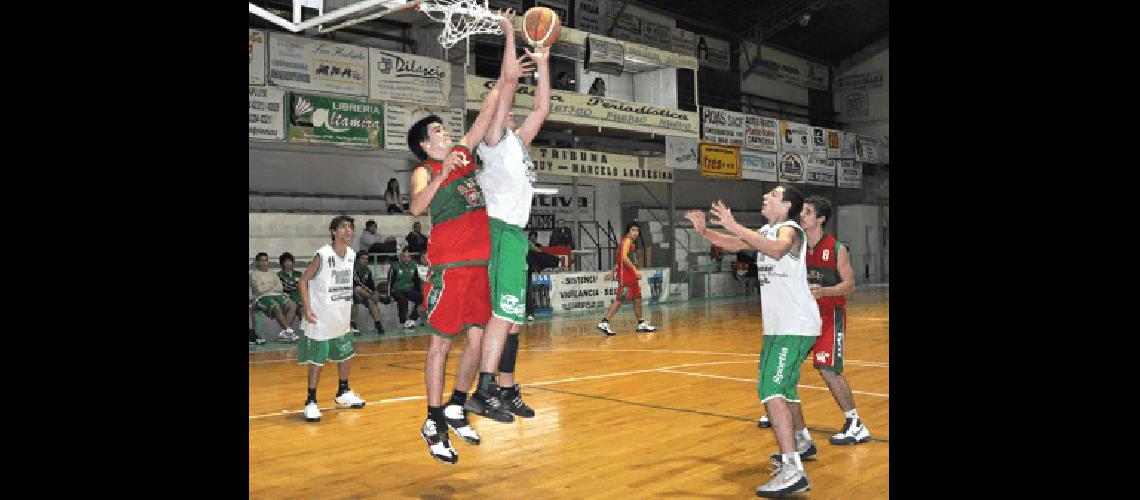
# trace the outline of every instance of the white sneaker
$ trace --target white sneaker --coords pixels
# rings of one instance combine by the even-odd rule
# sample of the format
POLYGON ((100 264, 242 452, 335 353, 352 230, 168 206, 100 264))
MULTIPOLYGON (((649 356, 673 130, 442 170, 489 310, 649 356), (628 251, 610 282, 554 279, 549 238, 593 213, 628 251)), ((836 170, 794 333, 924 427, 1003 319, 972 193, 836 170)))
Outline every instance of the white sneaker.
POLYGON ((407 320, 404 324, 404 328, 407 329, 412 329, 416 327, 416 322, 413 320, 407 320))
POLYGON ((642 332, 640 331, 645 331, 650 332, 654 331, 658 328, 651 325, 646 322, 639 322, 637 326, 637 331, 642 332))
POLYGON ((360 332, 357 328, 353 327, 350 327, 350 333, 354 335, 360 334, 358 333, 360 332))
POLYGON ((612 336, 616 334, 610 327, 608 322, 604 321, 597 324, 597 328, 608 336, 612 336))
POLYGON ((313 422, 319 422, 321 417, 321 413, 319 408, 316 402, 310 402, 305 405, 304 411, 304 417, 306 421, 313 422))
POLYGON ((439 430, 434 421, 428 418, 421 428, 421 436, 429 446, 429 454, 435 459, 448 464, 453 464, 457 462, 458 458, 457 454, 450 444, 446 429, 439 430))
POLYGON ((868 441, 870 438, 870 432, 860 418, 846 418, 843 429, 838 433, 831 436, 829 442, 834 445, 851 445, 868 441))
POLYGON ((782 497, 789 494, 810 491, 810 486, 805 472, 797 468, 795 465, 787 463, 781 463, 776 470, 772 472, 773 478, 767 483, 756 488, 756 496, 768 498, 775 498, 782 497))
POLYGON ((535 319, 533 315, 529 315, 526 317, 527 321, 534 321, 534 319, 535 319))
POLYGON ((360 398, 350 389, 335 398, 335 402, 339 405, 357 409, 365 407, 365 401, 360 398))
POLYGON ((299 335, 291 328, 287 328, 284 332, 290 339, 291 341, 295 341, 299 340, 299 335))
POLYGON ((481 440, 476 431, 470 426, 466 417, 466 411, 464 407, 460 405, 450 404, 444 407, 444 412, 448 427, 468 443, 474 445, 479 445, 481 440))

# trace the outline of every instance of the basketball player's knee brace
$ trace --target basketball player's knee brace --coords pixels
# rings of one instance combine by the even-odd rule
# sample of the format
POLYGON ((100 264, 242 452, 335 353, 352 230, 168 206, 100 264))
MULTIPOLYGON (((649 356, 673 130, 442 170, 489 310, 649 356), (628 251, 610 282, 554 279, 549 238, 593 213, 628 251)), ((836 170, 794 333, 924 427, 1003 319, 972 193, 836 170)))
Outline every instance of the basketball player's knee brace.
POLYGON ((503 373, 514 373, 519 341, 519 335, 515 334, 509 334, 505 341, 499 365, 499 371, 503 373))

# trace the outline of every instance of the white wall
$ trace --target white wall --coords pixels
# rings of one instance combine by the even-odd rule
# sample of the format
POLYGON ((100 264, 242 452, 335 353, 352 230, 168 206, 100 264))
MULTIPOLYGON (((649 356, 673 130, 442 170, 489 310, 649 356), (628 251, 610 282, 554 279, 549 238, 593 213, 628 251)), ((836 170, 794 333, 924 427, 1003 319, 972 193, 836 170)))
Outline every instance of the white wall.
MULTIPOLYGON (((850 74, 858 74, 871 72, 879 70, 883 70, 883 87, 867 89, 868 113, 867 117, 848 117, 843 115, 839 117, 844 129, 877 138, 880 142, 880 156, 883 163, 889 163, 889 92, 890 88, 889 55, 889 46, 872 56, 855 64, 841 72, 837 72, 835 78, 850 74)), ((843 113, 844 107, 845 92, 834 92, 835 111, 843 113)))
POLYGON ((678 108, 677 72, 676 68, 664 68, 658 70, 641 73, 633 76, 634 84, 634 101, 663 107, 678 108))

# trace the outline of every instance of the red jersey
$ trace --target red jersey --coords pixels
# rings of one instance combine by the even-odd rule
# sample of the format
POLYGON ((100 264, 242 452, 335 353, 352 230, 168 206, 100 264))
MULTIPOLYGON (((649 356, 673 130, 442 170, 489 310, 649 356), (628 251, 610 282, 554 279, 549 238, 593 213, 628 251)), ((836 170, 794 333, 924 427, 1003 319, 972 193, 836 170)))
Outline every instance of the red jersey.
MULTIPOLYGON (((429 266, 437 266, 445 264, 466 263, 473 265, 486 265, 490 256, 490 242, 489 223, 484 196, 476 180, 477 165, 469 151, 465 147, 457 145, 452 149, 463 154, 468 163, 453 170, 440 186, 429 205, 432 223, 426 253, 429 266)), ((440 175, 443 163, 429 158, 420 164, 428 169, 432 179, 440 175)))
MULTIPOLYGON (((824 235, 814 247, 808 245, 808 256, 806 262, 808 283, 817 284, 823 287, 835 286, 842 281, 838 271, 838 256, 839 248, 844 245, 831 235, 824 233, 824 235)), ((827 296, 816 299, 821 311, 826 307, 844 307, 846 303, 846 296, 827 296)))
POLYGON ((615 259, 617 263, 617 276, 620 283, 636 283, 637 279, 632 268, 624 264, 621 253, 622 245, 629 240, 629 249, 627 254, 630 261, 635 263, 635 257, 636 243, 628 237, 624 237, 615 252, 615 259))

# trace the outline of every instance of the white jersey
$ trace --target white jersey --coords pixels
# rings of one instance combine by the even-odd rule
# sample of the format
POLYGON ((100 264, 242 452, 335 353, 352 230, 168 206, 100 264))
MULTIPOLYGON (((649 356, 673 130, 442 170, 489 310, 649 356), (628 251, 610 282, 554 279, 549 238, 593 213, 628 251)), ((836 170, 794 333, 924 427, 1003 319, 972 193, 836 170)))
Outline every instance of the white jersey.
POLYGON ((794 228, 799 236, 799 246, 793 248, 780 259, 775 260, 760 251, 757 255, 758 278, 761 284, 763 335, 776 335, 820 336, 821 319, 817 303, 811 294, 808 284, 806 266, 806 233, 793 221, 786 221, 775 225, 765 225, 758 231, 768 239, 777 239, 778 230, 782 227, 789 226, 794 228))
POLYGON ((338 256, 330 245, 325 245, 318 250, 317 255, 320 260, 320 270, 308 283, 308 296, 309 304, 317 318, 317 324, 309 323, 307 319, 303 321, 301 327, 306 336, 313 340, 328 340, 342 336, 350 331, 350 320, 353 303, 353 275, 355 252, 349 247, 344 258, 338 256))
POLYGON ((508 128, 497 145, 492 147, 480 142, 477 152, 484 162, 484 168, 476 177, 485 197, 488 216, 522 228, 526 227, 530 212, 533 193, 533 184, 536 179, 533 162, 518 135, 508 128))

